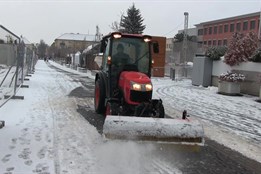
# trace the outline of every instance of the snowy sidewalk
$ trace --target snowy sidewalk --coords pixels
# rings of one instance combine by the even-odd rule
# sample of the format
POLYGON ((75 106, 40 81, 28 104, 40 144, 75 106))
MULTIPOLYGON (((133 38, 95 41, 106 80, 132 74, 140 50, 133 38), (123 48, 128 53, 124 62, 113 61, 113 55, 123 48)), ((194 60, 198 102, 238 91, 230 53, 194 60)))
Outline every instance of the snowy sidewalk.
POLYGON ((64 172, 72 173, 69 169, 77 173, 79 166, 84 166, 90 171, 90 162, 91 155, 84 156, 78 162, 73 159, 73 155, 90 154, 89 149, 94 140, 87 135, 92 134, 95 138, 99 136, 95 128, 89 125, 75 110, 76 106, 73 98, 67 96, 74 88, 81 86, 76 82, 72 82, 70 78, 49 68, 46 63, 42 61, 38 61, 35 73, 26 84, 29 85, 29 88, 19 90, 17 95, 23 95, 25 100, 9 100, 0 110, 0 119, 6 121, 6 126, 0 130, 0 174, 6 173, 19 174, 42 173, 49 174, 64 172), (71 151, 75 151, 73 154, 71 151))

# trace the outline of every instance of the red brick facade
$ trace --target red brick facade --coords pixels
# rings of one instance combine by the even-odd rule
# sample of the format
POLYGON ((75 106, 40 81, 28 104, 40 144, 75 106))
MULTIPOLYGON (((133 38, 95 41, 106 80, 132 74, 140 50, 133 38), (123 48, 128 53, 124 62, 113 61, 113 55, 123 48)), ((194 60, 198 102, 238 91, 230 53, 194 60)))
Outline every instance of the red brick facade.
POLYGON ((198 42, 202 44, 206 47, 211 46, 221 46, 226 45, 229 43, 230 39, 234 32, 247 33, 251 31, 255 32, 257 35, 259 30, 260 16, 260 12, 256 12, 258 13, 253 13, 234 17, 223 19, 212 21, 201 23, 196 25, 196 26, 198 30, 198 42))

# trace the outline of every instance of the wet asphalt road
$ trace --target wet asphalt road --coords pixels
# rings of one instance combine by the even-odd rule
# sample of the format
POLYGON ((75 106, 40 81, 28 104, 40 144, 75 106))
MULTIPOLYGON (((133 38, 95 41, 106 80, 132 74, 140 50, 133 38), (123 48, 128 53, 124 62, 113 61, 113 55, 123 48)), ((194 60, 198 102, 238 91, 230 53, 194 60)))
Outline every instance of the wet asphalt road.
MULTIPOLYGON (((204 147, 198 147, 160 144, 156 144, 156 150, 151 154, 158 157, 160 156, 162 161, 166 161, 177 168, 183 173, 188 174, 261 174, 261 164, 255 161, 245 157, 239 153, 232 150, 224 146, 219 144, 212 140, 206 139, 204 147)), ((73 80, 81 83, 83 87, 79 87, 73 90, 69 95, 71 97, 76 97, 76 102, 78 101, 76 110, 92 125, 96 128, 99 133, 101 133, 104 121, 104 117, 94 112, 93 106, 88 106, 88 102, 84 103, 83 100, 93 100, 94 92, 94 80, 85 77, 81 77, 77 74, 69 73, 63 70, 57 68, 51 65, 48 65, 52 68, 71 77, 73 80)))

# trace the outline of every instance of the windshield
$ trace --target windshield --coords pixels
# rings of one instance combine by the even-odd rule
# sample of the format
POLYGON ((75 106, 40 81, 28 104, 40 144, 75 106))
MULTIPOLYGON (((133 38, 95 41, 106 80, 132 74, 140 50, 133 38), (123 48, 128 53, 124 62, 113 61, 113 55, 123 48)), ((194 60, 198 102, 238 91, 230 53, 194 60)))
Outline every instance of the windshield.
POLYGON ((147 42, 145 42, 140 38, 119 38, 121 39, 117 39, 113 40, 112 51, 112 64, 118 65, 119 66, 127 64, 135 64, 140 72, 142 72, 148 74, 149 68, 149 46, 147 42))

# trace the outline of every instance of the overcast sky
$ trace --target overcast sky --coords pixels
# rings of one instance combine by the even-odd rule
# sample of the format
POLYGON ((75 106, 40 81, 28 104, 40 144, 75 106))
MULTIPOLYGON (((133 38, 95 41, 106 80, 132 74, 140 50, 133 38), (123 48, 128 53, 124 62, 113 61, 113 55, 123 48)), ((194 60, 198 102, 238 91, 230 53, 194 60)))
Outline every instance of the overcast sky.
POLYGON ((64 33, 72 33, 95 34, 96 25, 98 25, 102 34, 106 34, 112 31, 110 26, 113 21, 119 21, 121 13, 126 14, 127 9, 134 3, 136 8, 140 9, 141 15, 143 16, 146 27, 144 33, 154 35, 172 37, 176 34, 178 30, 183 29, 184 25, 184 12, 189 12, 189 27, 194 27, 194 25, 203 22, 256 12, 260 11, 261 5, 261 0, 161 0, 124 0, 120 1, 104 0, 105 1, 97 0, 0 0, 0 24, 4 26, 19 36, 23 35, 32 43, 36 43, 43 39, 47 44, 51 44, 55 39, 64 33))

